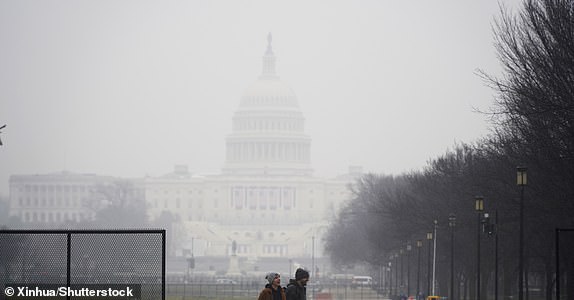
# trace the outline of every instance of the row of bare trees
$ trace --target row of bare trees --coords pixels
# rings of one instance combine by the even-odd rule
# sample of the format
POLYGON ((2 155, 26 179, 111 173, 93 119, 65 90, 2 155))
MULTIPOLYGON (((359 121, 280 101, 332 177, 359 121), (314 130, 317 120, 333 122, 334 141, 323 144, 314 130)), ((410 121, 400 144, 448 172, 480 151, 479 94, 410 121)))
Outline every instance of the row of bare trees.
MULTIPOLYGON (((501 9, 502 15, 495 24, 496 47, 505 72, 502 77, 493 77, 481 72, 482 77, 497 92, 491 112, 493 126, 491 135, 471 144, 458 144, 442 156, 432 159, 423 170, 397 176, 368 174, 357 182, 354 189, 354 198, 342 211, 331 227, 326 242, 327 249, 336 264, 363 262, 376 266, 387 266, 391 256, 409 243, 414 246, 416 239, 426 241, 426 233, 432 230, 433 220, 438 220, 437 237, 437 276, 438 290, 445 296, 450 288, 450 258, 454 255, 455 293, 450 297, 473 300, 476 294, 478 213, 474 209, 475 196, 480 195, 485 198, 485 212, 498 213, 498 223, 491 235, 481 234, 481 294, 485 300, 493 295, 495 269, 493 236, 498 235, 498 294, 505 299, 518 294, 519 213, 520 189, 516 182, 516 166, 528 166, 528 181, 524 191, 525 218, 524 227, 525 237, 524 264, 526 297, 535 297, 534 289, 540 289, 541 298, 551 299, 556 286, 555 228, 574 228, 574 0, 526 0, 518 13, 514 14, 501 9), (450 252, 451 244, 448 214, 456 214, 454 253, 450 252)), ((560 262, 563 293, 574 300, 574 255, 565 254, 560 262)), ((563 237, 564 252, 574 247, 574 233, 563 237)))

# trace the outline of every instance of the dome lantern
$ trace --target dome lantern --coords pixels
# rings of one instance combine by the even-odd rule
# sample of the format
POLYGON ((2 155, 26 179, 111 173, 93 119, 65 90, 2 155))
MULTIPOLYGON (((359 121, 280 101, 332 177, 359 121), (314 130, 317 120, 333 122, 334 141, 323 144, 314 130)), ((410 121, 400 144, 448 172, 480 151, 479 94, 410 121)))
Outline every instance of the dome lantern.
POLYGON ((276 59, 272 49, 272 35, 269 31, 267 38, 268 43, 266 51, 264 56, 263 57, 263 66, 262 73, 260 77, 260 79, 275 79, 279 77, 276 75, 275 66, 276 59))

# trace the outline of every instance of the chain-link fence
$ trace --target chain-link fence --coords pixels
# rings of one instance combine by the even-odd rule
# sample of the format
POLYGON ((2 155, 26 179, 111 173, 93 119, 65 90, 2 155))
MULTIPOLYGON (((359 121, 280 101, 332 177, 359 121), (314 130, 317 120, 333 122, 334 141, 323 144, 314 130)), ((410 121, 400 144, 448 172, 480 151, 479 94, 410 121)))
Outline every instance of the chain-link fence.
POLYGON ((165 299, 165 230, 0 230, 0 300, 7 299, 5 288, 13 286, 24 286, 81 287, 85 286, 98 287, 110 287, 129 286, 136 287, 142 300, 151 299, 165 299))

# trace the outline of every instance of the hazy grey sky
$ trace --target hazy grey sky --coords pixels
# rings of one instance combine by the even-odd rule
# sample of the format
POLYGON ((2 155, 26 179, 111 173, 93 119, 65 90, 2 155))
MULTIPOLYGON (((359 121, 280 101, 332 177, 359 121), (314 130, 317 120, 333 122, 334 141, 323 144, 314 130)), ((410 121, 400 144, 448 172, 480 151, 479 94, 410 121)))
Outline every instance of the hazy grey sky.
MULTIPOLYGON (((457 141, 470 142, 487 134, 489 125, 485 116, 473 112, 473 107, 485 109, 492 103, 493 93, 474 72, 478 67, 496 75, 500 70, 493 45, 492 22, 499 13, 497 1, 427 1, 374 0, 370 1, 235 1, 75 1, 38 1, 2 0, 0 6, 0 124, 8 124, 1 136, 5 145, 0 148, 0 194, 8 194, 8 179, 11 174, 31 174, 63 171, 135 177, 160 175, 171 171, 174 164, 187 164, 193 173, 218 173, 224 162, 225 136, 231 132, 231 119, 243 92, 259 76, 268 32, 272 32, 278 75, 295 90, 306 121, 306 131, 312 138, 312 165, 317 176, 329 176, 346 172, 348 165, 362 165, 365 171, 395 174, 423 167, 428 160, 443 153, 457 141)), ((505 1, 505 6, 516 7, 519 0, 505 1)))

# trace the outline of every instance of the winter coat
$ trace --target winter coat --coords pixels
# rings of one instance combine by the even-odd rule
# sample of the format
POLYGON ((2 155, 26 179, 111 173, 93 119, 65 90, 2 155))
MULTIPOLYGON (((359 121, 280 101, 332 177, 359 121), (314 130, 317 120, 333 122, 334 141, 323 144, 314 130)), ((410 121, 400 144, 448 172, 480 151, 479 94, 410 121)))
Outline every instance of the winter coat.
POLYGON ((286 291, 287 300, 306 300, 306 287, 302 285, 298 282, 293 279, 292 278, 287 286, 286 291))
MULTIPOLYGON (((271 284, 267 284, 264 289, 260 292, 258 299, 259 300, 278 300, 273 298, 273 294, 274 292, 272 287, 271 284)), ((286 300, 286 297, 285 292, 283 288, 279 286, 278 288, 280 292, 281 298, 281 300, 286 300)))

